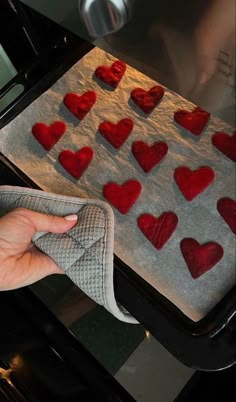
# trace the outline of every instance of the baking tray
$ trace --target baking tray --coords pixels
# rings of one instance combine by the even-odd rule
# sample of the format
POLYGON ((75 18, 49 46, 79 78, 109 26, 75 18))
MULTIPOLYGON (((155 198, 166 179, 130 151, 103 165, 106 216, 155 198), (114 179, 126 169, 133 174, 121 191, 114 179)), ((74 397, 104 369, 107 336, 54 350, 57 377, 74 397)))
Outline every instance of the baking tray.
POLYGON ((3 129, 0 144, 3 153, 45 191, 82 197, 103 198, 103 188, 106 183, 112 181, 122 183, 130 179, 137 179, 142 185, 142 191, 139 198, 128 214, 122 215, 115 208, 115 237, 114 252, 123 261, 186 314, 191 319, 197 321, 205 316, 229 290, 235 280, 235 255, 234 250, 235 236, 223 221, 216 208, 217 199, 227 196, 233 198, 235 193, 233 162, 215 150, 210 140, 215 131, 231 132, 232 128, 223 121, 212 116, 206 129, 198 138, 182 131, 173 121, 174 112, 179 109, 191 110, 194 105, 175 93, 167 89, 160 103, 147 118, 130 100, 130 93, 134 87, 150 88, 157 83, 129 66, 118 88, 112 91, 94 78, 94 71, 97 65, 110 65, 115 59, 109 54, 97 48, 89 52, 40 97, 36 100, 8 125, 3 129), (224 256, 216 267, 194 281, 181 254, 179 243, 185 237, 193 237, 202 242, 215 241, 224 247, 224 256), (179 222, 174 234, 162 250, 157 251, 139 230, 136 221, 141 214, 148 213, 158 216, 167 211, 171 211, 177 214, 179 222), (195 169, 201 166, 209 166, 214 169, 215 179, 209 188, 191 202, 187 202, 174 182, 173 175, 175 168, 183 165, 195 169), (131 148, 134 140, 141 140, 146 142, 163 141, 168 144, 169 150, 164 160, 148 174, 144 173, 132 155, 131 148), (91 146, 94 151, 94 157, 87 169, 78 181, 65 171, 58 160, 58 156, 63 149, 78 150, 84 146, 91 146), (98 132, 98 126, 103 120, 116 121, 129 117, 134 121, 133 131, 119 150, 115 150, 98 132), (49 152, 45 151, 32 135, 32 126, 37 122, 43 121, 49 124, 59 119, 65 121, 67 128, 63 136, 49 152), (97 93, 97 101, 86 117, 79 122, 68 110, 63 103, 63 98, 67 92, 83 93, 92 89, 97 93), (128 244, 125 236, 129 238, 128 244))
MULTIPOLYGON (((223 350, 214 341, 209 349, 209 340, 225 326, 226 322, 234 316, 236 299, 234 286, 231 290, 211 312, 203 319, 196 323, 186 317, 183 313, 145 281, 136 274, 125 264, 115 256, 115 281, 117 298, 135 317, 151 331, 153 335, 177 357, 185 363, 194 367, 206 369, 216 369, 220 367, 226 367, 234 362, 235 354, 235 349, 224 345, 223 350)), ((72 44, 66 48, 71 50, 73 60, 64 58, 65 63, 60 63, 60 67, 56 68, 48 69, 46 74, 38 78, 36 73, 33 85, 25 85, 26 90, 23 96, 13 103, 8 110, 5 110, 1 117, 1 125, 4 125, 18 114, 31 102, 35 99, 55 82, 73 63, 75 58, 79 59, 91 46, 80 41, 75 45, 77 39, 72 37, 72 44), (80 57, 78 55, 79 44, 80 46, 80 57), (75 57, 75 48, 78 51, 75 57)), ((10 162, 7 167, 14 171, 13 177, 17 174, 24 183, 35 187, 34 183, 15 167, 10 162)), ((8 88, 12 87, 14 80, 1 92, 6 93, 8 88)), ((5 164, 7 159, 3 158, 5 164)))

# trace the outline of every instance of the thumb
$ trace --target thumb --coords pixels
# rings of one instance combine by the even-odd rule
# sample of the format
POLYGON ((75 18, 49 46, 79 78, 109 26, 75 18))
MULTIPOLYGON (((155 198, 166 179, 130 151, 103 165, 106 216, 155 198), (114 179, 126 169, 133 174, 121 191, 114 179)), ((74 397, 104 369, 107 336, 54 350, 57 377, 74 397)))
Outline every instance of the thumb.
POLYGON ((65 217, 60 217, 48 214, 45 214, 37 212, 22 208, 17 208, 9 214, 15 214, 17 218, 19 223, 30 225, 35 232, 44 232, 59 233, 63 233, 69 230, 77 223, 78 219, 77 215, 69 215, 65 217))

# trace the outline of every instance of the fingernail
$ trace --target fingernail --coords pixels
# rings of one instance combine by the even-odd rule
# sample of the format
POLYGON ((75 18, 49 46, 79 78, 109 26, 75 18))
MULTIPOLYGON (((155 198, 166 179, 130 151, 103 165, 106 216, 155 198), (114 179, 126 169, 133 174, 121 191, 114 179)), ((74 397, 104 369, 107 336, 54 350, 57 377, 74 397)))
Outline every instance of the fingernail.
POLYGON ((66 220, 69 221, 77 221, 78 220, 78 216, 74 214, 75 215, 69 215, 63 218, 66 220))

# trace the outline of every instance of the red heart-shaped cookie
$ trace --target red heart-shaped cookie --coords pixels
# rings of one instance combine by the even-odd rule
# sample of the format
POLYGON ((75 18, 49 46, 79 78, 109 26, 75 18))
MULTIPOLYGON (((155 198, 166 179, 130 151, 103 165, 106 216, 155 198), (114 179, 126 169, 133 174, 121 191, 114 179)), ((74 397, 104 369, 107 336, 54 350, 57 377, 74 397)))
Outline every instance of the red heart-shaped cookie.
POLYGON ((155 166, 164 158, 168 151, 168 145, 164 142, 156 142, 150 146, 144 142, 142 141, 135 141, 132 145, 132 152, 135 158, 144 171, 145 172, 147 173, 155 166))
POLYGON ((195 239, 190 238, 186 238, 182 240, 180 245, 181 251, 189 269, 192 276, 195 279, 199 277, 212 268, 220 261, 223 256, 224 252, 223 248, 218 244, 214 242, 209 242, 201 246, 195 239))
POLYGON ((214 179, 215 175, 213 170, 209 167, 201 167, 194 171, 185 166, 180 167, 176 168, 174 174, 174 178, 177 184, 184 196, 188 201, 192 200, 201 193, 211 184, 214 179))
POLYGON ((68 173, 76 179, 79 179, 83 173, 87 168, 93 157, 94 152, 93 151, 90 147, 84 147, 79 150, 80 151, 74 152, 70 150, 66 150, 62 151, 59 155, 59 160, 61 164, 68 173))
POLYGON ((233 161, 236 162, 236 132, 232 135, 222 132, 218 132, 213 135, 212 140, 213 145, 221 152, 233 161))
POLYGON ((32 131, 33 135, 38 142, 42 145, 45 150, 49 151, 59 140, 65 132, 66 130, 66 125, 64 122, 60 121, 56 121, 49 126, 44 123, 37 123, 32 127, 32 131))
POLYGON ((121 185, 114 183, 108 183, 104 186, 103 191, 104 196, 119 212, 123 214, 127 214, 134 204, 139 196, 141 192, 142 188, 141 184, 136 180, 130 180, 121 185))
POLYGON ((113 147, 117 149, 121 147, 128 137, 132 131, 134 125, 132 120, 127 118, 128 119, 123 119, 121 120, 116 124, 106 121, 101 123, 99 127, 99 131, 103 136, 113 147))
POLYGON ((164 93, 164 88, 160 86, 154 86, 149 90, 147 91, 141 88, 137 88, 131 91, 131 97, 135 104, 142 110, 147 114, 150 114, 163 97, 164 93))
POLYGON ((210 113, 204 110, 199 107, 196 107, 193 111, 179 110, 175 112, 174 117, 175 122, 179 124, 179 125, 195 135, 200 135, 207 124, 210 118, 210 113))
POLYGON ((217 207, 218 211, 222 217, 228 225, 234 234, 236 234, 236 201, 233 200, 233 199, 226 197, 221 199, 217 202, 217 207))
POLYGON ((161 216, 157 218, 150 214, 144 214, 139 217, 137 221, 140 229, 146 237, 154 246, 158 250, 162 249, 163 247, 171 237, 177 226, 178 222, 178 218, 176 214, 172 212, 164 212, 161 216))
POLYGON ((95 92, 93 91, 88 91, 80 95, 79 95, 75 93, 70 93, 66 94, 63 101, 65 105, 70 111, 70 112, 80 120, 81 120, 85 117, 92 107, 96 101, 97 97, 95 92))
POLYGON ((110 67, 106 66, 100 66, 96 68, 95 73, 96 77, 108 85, 114 88, 116 88, 121 80, 126 70, 126 64, 122 61, 120 60, 116 60, 110 67))

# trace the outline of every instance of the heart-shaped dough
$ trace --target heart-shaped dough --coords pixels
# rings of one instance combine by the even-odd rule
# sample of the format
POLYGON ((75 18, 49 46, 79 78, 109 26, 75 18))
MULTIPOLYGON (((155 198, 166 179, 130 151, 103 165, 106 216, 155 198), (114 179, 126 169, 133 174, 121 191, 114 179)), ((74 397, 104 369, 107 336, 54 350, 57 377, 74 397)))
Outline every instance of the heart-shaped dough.
POLYGON ((139 196, 141 192, 142 188, 141 183, 136 180, 130 180, 121 185, 114 183, 108 183, 104 186, 103 193, 104 197, 122 214, 127 214, 134 204, 139 196))
POLYGON ((152 169, 159 163, 162 161, 162 160, 166 155, 168 151, 168 145, 164 142, 155 142, 154 144, 150 145, 149 145, 142 141, 135 141, 132 145, 132 152, 135 158, 144 171, 146 173, 147 173, 152 169))
POLYGON ((210 118, 210 113, 204 110, 199 107, 196 107, 193 111, 179 110, 175 112, 174 117, 175 122, 193 134, 197 136, 199 136, 202 132, 207 124, 210 118))
POLYGON ((222 132, 218 132, 213 135, 212 140, 213 145, 221 152, 226 156, 232 160, 234 162, 236 162, 236 132, 232 135, 222 132))
POLYGON ((180 167, 176 168, 174 174, 174 178, 177 184, 184 196, 188 201, 192 200, 205 190, 212 182, 215 176, 214 171, 209 167, 201 167, 194 171, 185 166, 180 167))
POLYGON ((217 207, 218 211, 222 217, 228 225, 234 234, 236 234, 236 201, 228 197, 227 197, 220 199, 217 203, 217 207))
POLYGON ((101 123, 99 127, 99 131, 103 136, 113 147, 117 149, 121 147, 131 133, 134 125, 132 120, 127 118, 120 120, 117 124, 107 121, 101 123))
POLYGON ((114 88, 117 88, 126 70, 126 65, 123 61, 119 60, 116 60, 110 67, 108 66, 100 66, 96 68, 95 72, 95 76, 108 85, 114 88))
POLYGON ((180 245, 181 251, 186 262, 190 272, 193 278, 195 279, 199 277, 212 268, 222 259, 224 252, 223 248, 217 243, 213 242, 209 242, 203 245, 200 245, 197 240, 190 238, 186 238, 182 240, 180 245))
POLYGON ((171 237, 175 230, 177 226, 178 222, 178 218, 176 214, 172 212, 163 212, 159 217, 155 217, 150 214, 143 214, 138 218, 137 223, 138 221, 138 226, 142 232, 146 237, 153 245, 157 250, 161 250, 171 237))
POLYGON ((80 120, 81 120, 85 117, 92 107, 96 101, 97 97, 96 93, 93 91, 88 91, 80 95, 79 95, 75 93, 70 93, 66 94, 63 101, 65 105, 70 111, 70 112, 80 120))
POLYGON ((64 122, 60 121, 56 121, 50 125, 46 125, 45 123, 41 123, 41 122, 37 123, 32 127, 32 131, 33 135, 38 142, 42 145, 45 150, 49 151, 59 140, 65 132, 66 130, 66 125, 64 122))
POLYGON ((91 147, 84 147, 79 150, 80 151, 74 152, 70 150, 63 150, 59 155, 59 160, 61 164, 68 173, 76 179, 78 180, 82 175, 87 168, 91 161, 93 157, 94 153, 91 147))
POLYGON ((155 86, 153 87, 147 91, 141 88, 137 88, 131 91, 131 98, 136 105, 143 111, 147 114, 150 114, 161 100, 164 94, 164 88, 160 86, 155 86))

